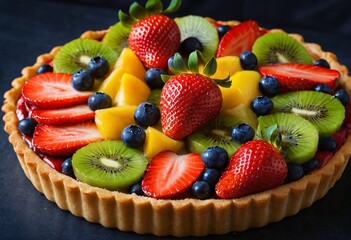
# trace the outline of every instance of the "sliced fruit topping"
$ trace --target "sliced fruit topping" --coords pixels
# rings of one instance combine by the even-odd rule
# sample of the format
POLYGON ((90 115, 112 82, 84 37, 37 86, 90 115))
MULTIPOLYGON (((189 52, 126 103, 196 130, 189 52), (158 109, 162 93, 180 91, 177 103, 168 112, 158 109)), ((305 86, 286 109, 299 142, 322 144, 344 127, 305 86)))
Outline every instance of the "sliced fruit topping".
POLYGON ((25 101, 30 104, 37 107, 45 109, 51 109, 67 107, 84 103, 86 103, 88 98, 93 93, 89 92, 84 92, 76 91, 71 85, 71 74, 55 73, 48 72, 35 76, 26 82, 22 90, 22 95, 25 101))
POLYGON ((345 109, 341 102, 332 96, 321 92, 311 91, 299 91, 295 92, 292 92, 281 95, 275 96, 272 100, 274 104, 274 112, 288 112, 297 114, 309 121, 316 127, 320 135, 334 134, 341 126, 345 117, 345 109))
MULTIPOLYGON (((136 3, 132 4, 129 10, 130 16, 129 16, 121 11, 119 13, 119 17, 123 25, 130 28, 131 27, 128 39, 128 45, 143 63, 146 68, 159 68, 166 69, 168 59, 178 50, 180 42, 180 32, 178 27, 174 20, 162 14, 163 6, 161 0, 148 0, 145 9, 140 5, 136 3)), ((170 5, 163 13, 170 13, 177 10, 179 8, 181 1, 176 0, 171 2, 170 5)))
POLYGON ((52 125, 38 124, 35 130, 33 137, 33 142, 34 146, 38 151, 48 155, 61 157, 70 156, 77 150, 82 147, 92 142, 103 140, 103 138, 97 128, 94 122, 86 122, 84 123, 75 124, 69 125, 52 125))
POLYGON ((102 56, 108 61, 110 66, 114 65, 117 59, 116 53, 108 47, 97 41, 89 39, 76 39, 64 45, 56 55, 54 58, 54 72, 70 73, 72 74, 78 71, 83 69, 87 69, 89 63, 91 59, 98 56, 102 56))
POLYGON ((120 22, 119 22, 114 25, 110 27, 108 31, 104 37, 102 41, 103 44, 109 47, 115 52, 117 57, 119 57, 124 48, 128 47, 128 37, 130 30, 130 29, 126 27, 120 22))
POLYGON ((334 88, 337 80, 340 76, 339 71, 311 65, 296 63, 286 63, 284 64, 267 65, 259 68, 260 73, 265 76, 272 76, 277 78, 280 84, 280 87, 283 92, 290 91, 306 90, 310 90, 314 87, 319 84, 326 84, 332 88, 334 88))
POLYGON ((231 56, 239 56, 242 52, 247 51, 251 51, 254 43, 257 38, 262 34, 256 21, 249 20, 231 28, 222 38, 219 43, 216 55, 216 57, 231 56))
POLYGON ((181 37, 180 52, 186 58, 192 51, 199 50, 203 55, 206 62, 215 54, 218 44, 218 34, 216 29, 209 21, 202 17, 198 16, 189 15, 181 18, 176 18, 175 21, 179 28, 181 37))
POLYGON ((287 162, 292 162, 301 164, 310 160, 315 154, 317 150, 319 137, 317 129, 308 121, 296 114, 288 113, 278 113, 274 114, 265 115, 258 118, 259 124, 257 130, 258 137, 266 140, 270 142, 278 148, 283 154, 287 162))
POLYGON ((146 168, 148 162, 141 151, 125 146, 122 141, 104 140, 106 141, 94 142, 78 150, 72 157, 72 163, 75 176, 81 181, 93 186, 104 188, 111 190, 127 190, 132 185, 140 181, 146 168))
POLYGON ((218 197, 223 198, 238 198, 259 192, 275 188, 283 184, 287 174, 287 166, 284 158, 278 150, 273 145, 261 140, 252 140, 242 145, 232 157, 227 168, 216 185, 215 190, 218 197))
POLYGON ((258 38, 255 42, 253 46, 252 50, 256 56, 258 61, 258 65, 260 66, 268 64, 283 63, 295 63, 312 64, 313 62, 312 56, 311 56, 303 45, 294 38, 286 33, 282 32, 271 32, 273 33, 268 33, 258 38))
POLYGON ((176 153, 169 151, 165 151, 156 155, 151 161, 142 180, 142 189, 147 196, 159 199, 169 198, 173 198, 191 187, 192 185, 201 174, 204 168, 200 155, 195 153, 191 153, 184 155, 177 155, 176 153))
POLYGON ((31 117, 35 119, 37 122, 49 125, 71 124, 76 123, 94 120, 94 111, 90 110, 89 106, 85 104, 83 105, 79 105, 71 107, 56 109, 33 109, 31 117))
POLYGON ((209 147, 214 146, 218 146, 226 150, 230 156, 237 150, 240 145, 236 142, 232 140, 231 134, 232 128, 241 123, 243 123, 235 117, 228 114, 222 114, 224 113, 218 115, 215 119, 198 130, 191 134, 186 138, 187 148, 192 152, 200 153, 200 154, 204 151, 209 147))

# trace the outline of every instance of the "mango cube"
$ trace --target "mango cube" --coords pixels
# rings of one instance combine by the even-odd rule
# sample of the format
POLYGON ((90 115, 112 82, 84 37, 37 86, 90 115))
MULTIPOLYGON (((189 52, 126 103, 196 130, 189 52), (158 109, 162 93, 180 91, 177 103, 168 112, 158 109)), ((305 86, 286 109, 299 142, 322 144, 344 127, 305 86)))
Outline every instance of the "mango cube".
POLYGON ((119 106, 117 107, 113 107, 104 109, 96 110, 95 113, 95 121, 96 125, 102 136, 106 139, 120 139, 123 128, 131 124, 135 123, 134 118, 134 111, 136 110, 136 106, 119 106))

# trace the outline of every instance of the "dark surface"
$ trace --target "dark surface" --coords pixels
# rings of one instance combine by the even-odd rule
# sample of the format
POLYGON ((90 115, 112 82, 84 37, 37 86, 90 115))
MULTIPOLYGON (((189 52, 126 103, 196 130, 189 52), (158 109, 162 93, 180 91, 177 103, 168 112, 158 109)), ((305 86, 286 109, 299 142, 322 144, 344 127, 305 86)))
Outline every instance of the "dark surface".
MULTIPOLYGON (((53 1, 19 1, 1 0, 0 5, 0 67, 1 95, 10 88, 10 84, 13 79, 20 76, 20 72, 23 67, 34 63, 37 55, 47 52, 54 46, 61 45, 77 37, 87 29, 95 30, 104 29, 117 21, 117 14, 118 6, 125 10, 130 1, 98 1, 104 6, 95 6, 97 1, 75 1, 76 3, 53 1)), ((67 212, 61 210, 36 190, 25 176, 4 131, 1 131, 0 203, 0 239, 160 239, 153 236, 122 232, 115 229, 108 229, 96 224, 90 223, 67 212)), ((231 13, 230 9, 224 7, 225 1, 209 1, 204 4, 205 1, 192 1, 192 4, 202 2, 202 7, 196 8, 191 8, 189 1, 184 1, 183 12, 209 16, 219 19, 238 19, 243 20, 250 18, 259 19, 265 27, 283 27, 290 32, 297 32, 303 34, 307 42, 318 42, 326 50, 337 54, 341 63, 351 67, 351 33, 347 18, 347 5, 340 5, 340 1, 324 1, 336 3, 334 7, 327 4, 321 4, 309 12, 308 2, 302 5, 302 10, 291 16, 290 21, 283 19, 279 21, 291 8, 280 11, 278 16, 264 15, 265 9, 257 9, 249 4, 255 1, 239 2, 235 10, 231 13), (322 7, 340 12, 329 12, 323 15, 322 7), (340 21, 334 28, 332 21, 340 21), (223 13, 217 11, 221 8, 226 9, 223 13), (217 2, 218 6, 214 6, 213 2, 217 2)), ((311 207, 302 211, 294 216, 258 229, 253 229, 240 233, 231 233, 221 236, 216 236, 216 239, 327 239, 351 239, 351 169, 348 165, 341 179, 329 193, 323 199, 318 201, 311 207)), ((271 9, 273 5, 267 5, 267 9, 271 9)), ((213 239, 212 235, 203 239, 213 239)))

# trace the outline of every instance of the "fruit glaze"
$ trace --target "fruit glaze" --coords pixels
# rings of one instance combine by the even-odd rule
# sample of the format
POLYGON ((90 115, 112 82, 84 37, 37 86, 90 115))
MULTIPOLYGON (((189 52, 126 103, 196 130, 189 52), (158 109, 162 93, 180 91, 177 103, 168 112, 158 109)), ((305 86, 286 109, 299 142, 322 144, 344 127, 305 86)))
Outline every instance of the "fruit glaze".
POLYGON ((322 51, 319 45, 305 42, 299 34, 288 34, 281 30, 264 30, 254 20, 224 22, 193 15, 171 19, 165 15, 179 9, 180 1, 173 0, 164 11, 161 1, 149 0, 144 7, 136 3, 131 4, 129 14, 119 11, 119 21, 107 30, 85 32, 81 37, 38 57, 34 65, 23 69, 22 76, 12 82, 13 88, 6 92, 3 106, 5 127, 23 170, 36 188, 61 208, 92 222, 100 223, 104 226, 144 234, 149 233, 159 236, 200 236, 240 231, 278 221, 297 212, 323 197, 341 176, 351 153, 349 136, 351 127, 350 78, 346 67, 339 64, 334 54, 322 51))

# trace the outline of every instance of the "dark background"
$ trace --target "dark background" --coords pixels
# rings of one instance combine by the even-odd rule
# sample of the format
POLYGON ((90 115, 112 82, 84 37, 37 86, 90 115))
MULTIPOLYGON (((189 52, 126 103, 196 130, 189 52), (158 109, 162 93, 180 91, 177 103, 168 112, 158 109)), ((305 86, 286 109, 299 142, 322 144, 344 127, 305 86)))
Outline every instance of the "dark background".
MULTIPOLYGON (((1 95, 10 87, 11 80, 19 76, 22 68, 34 63, 38 55, 50 51, 52 47, 63 44, 77 37, 86 30, 97 30, 104 29, 118 21, 117 15, 118 9, 127 10, 132 1, 89 0, 61 1, 0 0, 0 79, 1 95)), ((290 1, 231 1, 215 0, 211 1, 195 0, 184 0, 181 8, 174 16, 180 16, 189 14, 207 16, 221 20, 237 19, 242 21, 249 19, 257 20, 261 26, 269 28, 283 28, 289 32, 295 32, 304 35, 306 41, 319 43, 324 50, 335 52, 341 63, 351 68, 351 10, 348 1, 333 0, 307 1, 298 0, 290 1)), ((141 235, 105 228, 97 224, 90 223, 61 210, 36 190, 25 176, 7 139, 6 133, 1 130, 0 195, 0 239, 162 239, 149 235, 141 235)), ((253 229, 240 233, 231 233, 221 236, 215 236, 216 239, 334 239, 351 239, 351 170, 349 164, 341 179, 329 193, 311 207, 302 211, 294 216, 258 229, 253 229)), ((213 239, 213 235, 202 239, 213 239)))

